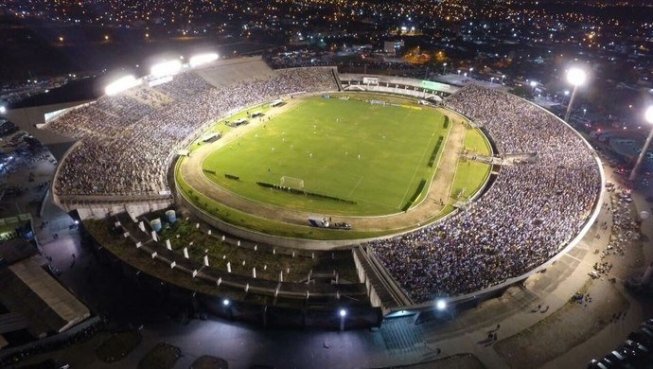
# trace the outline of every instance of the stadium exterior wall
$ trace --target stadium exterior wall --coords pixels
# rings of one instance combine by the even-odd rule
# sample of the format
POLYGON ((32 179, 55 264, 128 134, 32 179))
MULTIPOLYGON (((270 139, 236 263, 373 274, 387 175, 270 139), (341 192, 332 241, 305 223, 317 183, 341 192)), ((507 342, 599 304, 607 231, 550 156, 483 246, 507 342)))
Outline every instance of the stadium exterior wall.
POLYGON ((353 257, 355 264, 359 280, 365 284, 371 305, 377 307, 382 307, 383 305, 374 285, 370 281, 359 257, 356 252, 352 252, 353 257))

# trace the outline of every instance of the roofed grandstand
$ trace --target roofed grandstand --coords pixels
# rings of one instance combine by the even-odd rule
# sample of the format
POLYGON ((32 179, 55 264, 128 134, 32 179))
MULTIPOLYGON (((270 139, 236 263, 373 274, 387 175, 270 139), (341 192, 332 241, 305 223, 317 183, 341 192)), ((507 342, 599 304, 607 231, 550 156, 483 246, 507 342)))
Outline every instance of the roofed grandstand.
POLYGON ((245 107, 269 101, 286 95, 304 92, 337 90, 338 86, 332 68, 300 68, 273 71, 259 59, 248 63, 247 68, 258 72, 249 74, 242 73, 242 64, 240 74, 230 74, 231 78, 219 77, 211 74, 212 69, 216 74, 224 75, 221 68, 216 68, 180 74, 171 82, 153 87, 142 86, 118 96, 103 96, 95 102, 68 112, 50 123, 46 128, 65 135, 81 139, 81 143, 71 150, 61 165, 54 186, 55 194, 64 200, 82 196, 165 196, 169 190, 166 180, 167 168, 174 153, 204 125, 212 122, 238 107, 245 107))

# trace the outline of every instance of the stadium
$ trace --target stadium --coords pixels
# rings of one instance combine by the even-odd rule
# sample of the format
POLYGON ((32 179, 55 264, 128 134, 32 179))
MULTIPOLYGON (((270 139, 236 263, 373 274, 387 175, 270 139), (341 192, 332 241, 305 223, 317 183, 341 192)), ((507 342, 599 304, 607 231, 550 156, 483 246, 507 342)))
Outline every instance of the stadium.
POLYGON ((599 158, 588 143, 568 125, 550 113, 514 95, 475 85, 460 87, 435 82, 388 76, 341 74, 333 67, 310 67, 272 70, 260 57, 217 60, 217 55, 203 55, 184 65, 177 60, 154 66, 147 77, 127 76, 106 87, 106 95, 97 100, 51 113, 38 128, 76 141, 59 162, 51 190, 56 204, 77 216, 100 253, 132 275, 218 315, 270 325, 297 326, 360 327, 379 325, 383 317, 403 310, 440 311, 490 297, 550 265, 585 235, 601 208, 604 177, 599 158))

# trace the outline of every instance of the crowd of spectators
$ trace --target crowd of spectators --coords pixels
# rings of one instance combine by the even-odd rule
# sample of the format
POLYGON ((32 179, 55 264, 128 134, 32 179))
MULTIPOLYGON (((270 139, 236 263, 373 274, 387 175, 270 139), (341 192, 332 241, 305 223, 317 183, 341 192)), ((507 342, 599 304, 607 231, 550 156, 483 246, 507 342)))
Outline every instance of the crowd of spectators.
POLYGON ((551 114, 515 96, 498 91, 470 85, 449 98, 444 105, 463 114, 488 131, 500 154, 535 154, 535 162, 503 166, 491 188, 477 201, 446 220, 397 238, 372 242, 371 246, 380 260, 416 303, 424 302, 439 296, 451 296, 469 293, 495 285, 530 271, 550 259, 580 232, 594 208, 601 189, 601 179, 598 165, 591 150, 578 135, 551 114))
POLYGON ((238 108, 242 108, 299 92, 337 91, 337 83, 331 68, 297 68, 274 71, 266 80, 247 80, 223 86, 213 86, 194 73, 189 72, 178 75, 170 82, 154 87, 142 86, 118 96, 104 96, 95 102, 66 113, 49 124, 49 129, 82 140, 68 155, 62 163, 55 181, 55 193, 60 196, 148 196, 165 194, 169 189, 166 179, 166 174, 170 160, 188 138, 193 137, 201 127, 238 108))

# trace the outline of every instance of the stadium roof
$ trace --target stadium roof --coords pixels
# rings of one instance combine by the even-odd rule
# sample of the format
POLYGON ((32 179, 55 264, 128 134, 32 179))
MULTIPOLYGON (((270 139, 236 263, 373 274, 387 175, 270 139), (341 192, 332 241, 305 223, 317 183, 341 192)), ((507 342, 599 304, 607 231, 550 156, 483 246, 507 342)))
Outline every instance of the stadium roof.
POLYGON ((0 270, 0 303, 7 308, 10 312, 17 313, 25 317, 30 323, 29 332, 35 336, 42 336, 51 332, 61 332, 86 319, 90 316, 90 310, 76 298, 38 264, 34 258, 30 258, 0 270))

